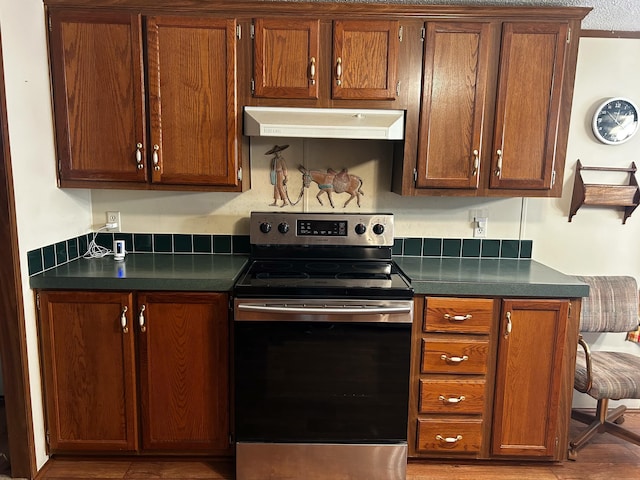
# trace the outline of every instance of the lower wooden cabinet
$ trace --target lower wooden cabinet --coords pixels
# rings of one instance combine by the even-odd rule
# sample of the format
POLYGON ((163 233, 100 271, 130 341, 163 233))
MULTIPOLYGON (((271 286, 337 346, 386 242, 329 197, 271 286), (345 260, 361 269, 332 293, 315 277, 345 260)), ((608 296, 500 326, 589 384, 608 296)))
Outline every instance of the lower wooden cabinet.
POLYGON ((409 410, 409 456, 429 458, 463 458, 472 459, 511 458, 525 460, 558 461, 566 459, 580 304, 579 299, 532 299, 416 297, 412 357, 412 380, 409 410))
POLYGON ((39 296, 40 328, 49 453, 108 453, 113 452, 230 454, 229 433, 229 318, 227 293, 215 293, 40 291, 39 296))

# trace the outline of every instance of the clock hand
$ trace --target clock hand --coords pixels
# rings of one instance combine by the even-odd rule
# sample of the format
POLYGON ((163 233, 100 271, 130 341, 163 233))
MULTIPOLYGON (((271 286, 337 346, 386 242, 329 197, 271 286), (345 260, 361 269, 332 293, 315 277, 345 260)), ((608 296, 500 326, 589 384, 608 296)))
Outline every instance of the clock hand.
POLYGON ((614 117, 610 112, 607 112, 607 113, 611 118, 617 125, 622 125, 618 122, 617 117, 618 116, 614 117))

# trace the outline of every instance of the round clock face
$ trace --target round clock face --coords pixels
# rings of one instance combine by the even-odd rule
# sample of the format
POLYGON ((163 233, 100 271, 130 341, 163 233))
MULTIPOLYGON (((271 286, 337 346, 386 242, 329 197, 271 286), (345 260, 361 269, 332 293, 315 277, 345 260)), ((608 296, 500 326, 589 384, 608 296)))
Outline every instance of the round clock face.
POLYGON ((639 111, 637 106, 630 100, 623 98, 610 98, 598 106, 594 115, 592 126, 594 134, 598 140, 606 144, 613 145, 617 145, 625 142, 631 139, 634 134, 638 131, 639 121, 639 111))

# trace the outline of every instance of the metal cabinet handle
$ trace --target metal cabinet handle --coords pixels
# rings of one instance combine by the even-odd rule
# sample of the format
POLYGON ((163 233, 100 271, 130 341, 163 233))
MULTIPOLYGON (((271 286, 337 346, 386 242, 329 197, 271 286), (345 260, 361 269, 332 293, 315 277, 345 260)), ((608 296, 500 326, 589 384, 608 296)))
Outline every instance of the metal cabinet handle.
POLYGON ((506 317, 507 321, 505 331, 504 338, 508 338, 512 330, 512 323, 511 316, 511 312, 507 312, 506 315, 506 317))
POLYGON ((126 313, 128 311, 128 307, 127 306, 123 306, 120 318, 121 327, 124 334, 128 333, 129 329, 128 329, 126 313))
POLYGON ((462 315, 456 315, 444 314, 444 319, 452 321, 463 321, 468 320, 472 318, 472 314, 462 315))
POLYGON ((342 82, 341 78, 342 76, 342 61, 341 57, 338 57, 336 61, 335 73, 336 79, 336 86, 340 86, 342 82))
POLYGON ((310 83, 311 85, 315 85, 316 81, 315 76, 316 78, 316 61, 315 57, 311 57, 310 61, 309 72, 309 77, 310 83))
POLYGON ((478 172, 479 164, 479 150, 475 149, 474 151, 473 149, 474 161, 474 168, 472 172, 472 176, 476 176, 478 172))
POLYGON ((153 147, 154 152, 153 150, 152 158, 154 166, 154 170, 156 171, 160 171, 159 156, 158 152, 160 147, 156 144, 154 144, 153 147))
POLYGON ((142 332, 146 332, 146 326, 145 321, 144 312, 146 308, 145 305, 142 305, 139 313, 139 317, 138 319, 141 333, 142 332))
POLYGON ((142 143, 137 143, 136 146, 135 159, 136 157, 137 169, 139 169, 140 170, 144 168, 142 151, 143 145, 142 143))
POLYGON ((435 439, 448 444, 454 444, 458 442, 463 439, 462 435, 458 435, 455 437, 443 437, 439 434, 435 435, 435 439))
POLYGON ((497 158, 497 165, 495 173, 495 176, 501 177, 502 165, 503 157, 503 153, 501 149, 496 150, 497 158))
POLYGON ((443 403, 446 404, 456 404, 461 402, 465 400, 467 398, 463 395, 459 396, 460 397, 445 397, 441 394, 438 399, 443 403))
POLYGON ((458 364, 464 361, 467 361, 469 357, 465 355, 461 357, 457 356, 453 356, 451 357, 446 354, 442 354, 440 358, 444 361, 448 363, 451 363, 458 364))

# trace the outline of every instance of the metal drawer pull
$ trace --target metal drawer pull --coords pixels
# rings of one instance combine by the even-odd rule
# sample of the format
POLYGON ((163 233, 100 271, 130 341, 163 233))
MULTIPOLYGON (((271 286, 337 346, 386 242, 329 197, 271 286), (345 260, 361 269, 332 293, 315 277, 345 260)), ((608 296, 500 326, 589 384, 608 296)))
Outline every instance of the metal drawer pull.
POLYGON ((462 315, 454 315, 444 314, 444 319, 446 319, 452 321, 463 321, 468 320, 472 318, 472 314, 462 315))
POLYGON ((455 363, 457 364, 462 362, 468 360, 469 356, 465 355, 461 357, 456 356, 450 357, 446 354, 442 354, 440 358, 445 361, 449 363, 455 363))
POLYGON ((145 305, 142 305, 139 314, 139 321, 140 331, 142 332, 146 332, 146 328, 145 321, 144 312, 146 308, 145 305))
POLYGON ((472 176, 476 176, 478 171, 479 163, 479 152, 476 148, 474 151, 473 149, 474 161, 474 168, 472 174, 472 176))
POLYGON ((463 439, 462 435, 458 435, 455 437, 442 437, 442 436, 438 434, 434 437, 438 440, 442 442, 450 444, 454 444, 463 439))
POLYGON ((141 143, 137 143, 136 146, 136 152, 135 154, 137 166, 138 169, 143 169, 144 167, 143 163, 142 162, 142 152, 143 144, 141 143))
POLYGON ((154 144, 153 147, 153 151, 152 158, 154 166, 154 170, 156 171, 160 171, 159 156, 158 152, 160 147, 156 144, 154 144))
POLYGON ((316 78, 316 61, 315 57, 311 57, 310 61, 309 74, 309 78, 311 85, 315 85, 316 81, 315 76, 316 78))
POLYGON ((127 324, 126 312, 128 311, 128 307, 124 306, 122 310, 120 320, 123 333, 127 334, 129 330, 127 324))
POLYGON ((507 312, 506 315, 507 322, 506 325, 505 331, 504 338, 508 338, 511 333, 512 329, 512 323, 511 316, 511 312, 507 312))
POLYGON ((467 398, 463 395, 462 395, 458 397, 445 397, 442 395, 440 395, 439 398, 440 401, 445 404, 456 404, 461 402, 465 400, 467 398))
POLYGON ((496 168, 495 175, 496 176, 500 177, 502 172, 503 154, 502 150, 498 149, 496 152, 497 158, 497 164, 496 168))
POLYGON ((336 61, 335 73, 336 83, 337 86, 341 86, 342 82, 342 61, 341 57, 338 57, 336 61))

